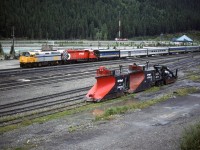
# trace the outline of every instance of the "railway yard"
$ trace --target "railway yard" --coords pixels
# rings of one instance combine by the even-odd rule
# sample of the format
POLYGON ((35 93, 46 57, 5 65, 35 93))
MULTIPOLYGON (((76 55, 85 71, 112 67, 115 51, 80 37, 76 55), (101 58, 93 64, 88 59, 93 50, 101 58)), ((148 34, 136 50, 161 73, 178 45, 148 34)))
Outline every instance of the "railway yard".
POLYGON ((173 55, 146 57, 135 57, 117 60, 80 63, 64 65, 32 68, 19 68, 19 61, 5 61, 1 62, 0 77, 0 126, 1 130, 0 139, 0 149, 82 149, 146 149, 150 150, 161 149, 179 149, 181 134, 188 126, 200 121, 200 57, 199 52, 173 55), (172 84, 162 86, 158 88, 152 88, 149 90, 121 97, 113 100, 109 100, 101 103, 91 103, 85 102, 85 97, 87 92, 95 82, 96 69, 100 66, 106 66, 107 68, 118 69, 120 65, 127 66, 134 63, 141 64, 145 64, 148 60, 150 66, 157 64, 165 65, 173 70, 178 69, 178 78, 176 82, 172 84), (112 107, 133 105, 134 103, 147 102, 152 100, 161 98, 170 93, 172 94, 167 100, 142 108, 131 109, 122 114, 115 114, 110 119, 106 120, 102 118, 97 121, 96 118, 108 109, 112 107), (181 96, 177 95, 179 89, 195 89, 195 92, 181 96))

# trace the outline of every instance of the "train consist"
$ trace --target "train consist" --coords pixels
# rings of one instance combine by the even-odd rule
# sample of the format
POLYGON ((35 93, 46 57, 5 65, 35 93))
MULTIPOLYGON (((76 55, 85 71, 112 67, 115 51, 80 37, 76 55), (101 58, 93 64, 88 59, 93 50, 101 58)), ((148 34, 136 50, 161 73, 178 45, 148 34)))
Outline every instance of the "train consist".
POLYGON ((96 80, 97 80, 95 84, 89 91, 86 96, 88 102, 89 101, 97 102, 113 98, 118 97, 125 94, 126 93, 133 93, 145 90, 153 86, 160 86, 160 85, 173 83, 176 81, 177 77, 177 72, 178 70, 176 68, 176 73, 173 73, 169 68, 165 66, 155 65, 152 67, 148 67, 148 62, 147 65, 140 65, 132 64, 134 65, 129 65, 129 68, 124 70, 121 65, 119 70, 110 70, 104 67, 103 66, 98 69, 97 68, 96 76, 96 80))
POLYGON ((19 60, 20 62, 20 67, 24 68, 25 67, 36 67, 54 65, 66 64, 71 63, 75 63, 81 61, 87 61, 85 62, 94 61, 104 60, 117 59, 131 57, 151 56, 154 55, 164 55, 180 53, 199 52, 200 52, 200 47, 198 46, 183 46, 179 47, 172 47, 152 48, 148 48, 136 49, 132 48, 122 49, 99 49, 95 50, 89 49, 71 49, 63 50, 43 51, 39 50, 35 51, 27 52, 22 53, 19 60))

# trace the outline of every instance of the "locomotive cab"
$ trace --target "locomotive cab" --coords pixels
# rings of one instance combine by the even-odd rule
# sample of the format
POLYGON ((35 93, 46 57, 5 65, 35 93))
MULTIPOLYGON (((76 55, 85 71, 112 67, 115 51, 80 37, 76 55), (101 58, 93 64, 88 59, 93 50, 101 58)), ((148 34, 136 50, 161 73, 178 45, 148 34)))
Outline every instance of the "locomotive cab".
POLYGON ((30 64, 35 62, 35 53, 33 52, 23 52, 19 59, 20 63, 20 67, 24 67, 30 65, 30 64))

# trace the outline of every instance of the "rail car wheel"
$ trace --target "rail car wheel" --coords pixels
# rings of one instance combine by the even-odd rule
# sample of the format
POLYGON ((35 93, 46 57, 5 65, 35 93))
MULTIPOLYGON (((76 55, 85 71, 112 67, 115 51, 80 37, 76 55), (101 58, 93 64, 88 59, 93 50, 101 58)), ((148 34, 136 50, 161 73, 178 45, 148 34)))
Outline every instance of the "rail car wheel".
POLYGON ((159 81, 158 81, 154 84, 157 86, 161 86, 165 83, 161 80, 159 81))
POLYGON ((25 68, 25 65, 24 64, 20 64, 21 69, 22 68, 25 68))
POLYGON ((35 63, 34 62, 33 67, 37 67, 37 63, 35 63))
POLYGON ((30 68, 31 66, 31 64, 26 64, 26 67, 30 68))
POLYGON ((63 64, 59 61, 56 63, 59 65, 63 64))
POLYGON ((38 63, 38 67, 41 67, 43 65, 40 63, 38 63))

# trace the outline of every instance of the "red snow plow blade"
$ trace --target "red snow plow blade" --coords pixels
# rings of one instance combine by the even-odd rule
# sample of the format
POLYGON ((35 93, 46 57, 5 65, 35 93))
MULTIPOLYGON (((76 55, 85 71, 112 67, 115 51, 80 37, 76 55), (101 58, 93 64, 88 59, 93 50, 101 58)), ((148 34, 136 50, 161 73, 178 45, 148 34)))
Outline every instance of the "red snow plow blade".
POLYGON ((136 92, 139 87, 145 79, 144 68, 146 66, 141 65, 139 66, 135 64, 131 65, 129 65, 129 70, 133 73, 130 73, 129 89, 128 92, 131 93, 136 92))
POLYGON ((89 101, 97 101, 97 102, 102 100, 112 89, 115 85, 115 77, 113 76, 112 75, 111 71, 106 69, 105 67, 99 67, 101 68, 97 69, 97 74, 96 79, 97 81, 95 85, 91 88, 86 96, 88 102, 89 101))
POLYGON ((115 78, 111 76, 107 76, 109 77, 97 78, 97 82, 96 83, 90 90, 86 96, 89 99, 86 101, 99 101, 103 99, 109 92, 114 87, 115 83, 115 78))
POLYGON ((145 78, 145 76, 144 72, 135 72, 137 73, 130 74, 130 86, 129 84, 130 88, 128 91, 130 93, 137 92, 138 87, 139 87, 144 80, 145 78))

